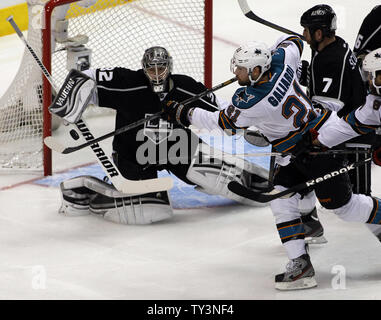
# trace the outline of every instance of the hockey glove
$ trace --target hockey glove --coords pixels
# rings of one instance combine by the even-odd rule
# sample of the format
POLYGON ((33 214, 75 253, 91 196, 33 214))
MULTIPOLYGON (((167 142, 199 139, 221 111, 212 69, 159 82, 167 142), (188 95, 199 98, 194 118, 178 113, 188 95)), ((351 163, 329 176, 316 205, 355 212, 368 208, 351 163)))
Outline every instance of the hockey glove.
POLYGON ((188 118, 188 114, 190 109, 192 109, 192 107, 188 106, 186 106, 178 102, 169 100, 171 101, 169 101, 163 102, 162 106, 163 114, 163 118, 168 121, 172 123, 179 124, 185 127, 189 127, 190 126, 190 122, 188 118))
POLYGON ((314 109, 319 111, 321 115, 325 110, 326 110, 324 106, 320 103, 316 101, 312 100, 312 104, 314 109))
POLYGON ((307 86, 307 78, 308 72, 309 62, 305 60, 301 60, 299 63, 299 65, 297 71, 297 76, 299 83, 303 86, 307 86))
POLYGON ((322 150, 326 147, 317 146, 313 144, 313 141, 316 140, 319 134, 315 129, 310 129, 309 131, 303 134, 302 138, 296 145, 294 154, 296 157, 311 152, 324 151, 322 150))
POLYGON ((55 114, 70 123, 76 123, 80 119, 88 104, 89 103, 96 85, 95 81, 86 75, 74 69, 72 69, 69 73, 65 81, 49 109, 52 114, 55 114))
POLYGON ((381 166, 381 147, 379 147, 373 151, 372 156, 373 161, 376 165, 381 166))

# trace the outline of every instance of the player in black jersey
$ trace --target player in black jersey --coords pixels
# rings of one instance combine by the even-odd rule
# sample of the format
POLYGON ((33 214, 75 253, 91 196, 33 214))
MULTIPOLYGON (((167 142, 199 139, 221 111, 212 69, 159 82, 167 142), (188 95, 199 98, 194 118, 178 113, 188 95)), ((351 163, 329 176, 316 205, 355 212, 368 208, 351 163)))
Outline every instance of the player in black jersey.
POLYGON ((372 51, 381 47, 381 5, 378 5, 371 10, 371 11, 364 19, 359 30, 355 43, 353 51, 358 58, 364 57, 368 53, 372 51))
POLYGON ((366 95, 365 87, 362 80, 360 71, 357 65, 357 59, 345 41, 340 37, 335 34, 336 26, 336 14, 330 6, 326 5, 317 5, 306 11, 301 18, 301 24, 304 28, 303 34, 310 45, 311 49, 311 61, 308 68, 307 85, 307 91, 311 99, 324 105, 324 101, 335 99, 338 115, 342 117, 364 103, 366 95))
MULTIPOLYGON (((113 140, 113 159, 122 175, 129 180, 143 180, 157 178, 157 172, 164 169, 172 173, 185 182, 196 186, 198 190, 210 194, 218 194, 237 201, 252 205, 257 203, 237 196, 227 189, 229 179, 245 180, 248 184, 253 181, 265 183, 268 177, 268 171, 245 161, 241 167, 232 162, 230 164, 218 160, 212 165, 204 166, 191 161, 196 158, 202 158, 206 151, 199 151, 201 141, 197 135, 179 125, 169 123, 161 118, 115 136, 113 140), (180 147, 179 154, 170 152, 175 145, 180 147)), ((162 103, 169 100, 183 101, 208 89, 203 84, 186 75, 172 74, 173 63, 172 58, 164 47, 151 47, 145 51, 142 60, 142 68, 136 71, 124 68, 94 69, 87 70, 83 73, 95 81, 96 87, 89 96, 89 103, 116 110, 115 130, 161 111, 162 103)), ((92 177, 78 177, 62 182, 61 187, 63 200, 60 212, 67 215, 73 215, 93 213, 101 215, 106 219, 125 224, 145 224, 171 217, 173 214, 168 195, 166 191, 153 194, 146 194, 123 198, 123 194, 113 197, 109 195, 108 186, 92 177), (97 185, 96 191, 89 189, 89 185, 97 185), (107 190, 99 192, 103 187, 107 190)), ((210 111, 218 111, 218 105, 214 94, 210 94, 195 102, 197 106, 210 111)), ((84 110, 72 110, 76 113, 76 121, 84 110)), ((65 119, 69 122, 68 111, 65 119)), ((207 150, 213 150, 208 145, 207 150)))
MULTIPOLYGON (((364 19, 361 25, 355 42, 353 51, 356 55, 359 61, 359 65, 361 66, 363 60, 366 55, 371 52, 381 47, 381 5, 378 5, 371 10, 371 11, 364 19)), ((381 133, 379 128, 372 145, 372 152, 373 162, 378 165, 381 165, 381 133)), ((381 242, 381 227, 372 225, 367 227, 375 234, 381 242)), ((367 79, 364 79, 365 82, 367 79)), ((370 184, 370 178, 369 181, 370 184)))
MULTIPOLYGON (((330 107, 335 106, 334 110, 342 117, 358 107, 365 101, 366 91, 357 62, 358 61, 346 42, 340 37, 336 35, 336 24, 337 18, 333 9, 327 5, 316 5, 303 13, 300 20, 300 24, 304 28, 303 34, 311 48, 311 59, 310 63, 304 61, 304 75, 301 76, 301 84, 307 86, 307 93, 314 104, 327 108, 326 102, 330 102, 330 107)), ((316 207, 314 207, 315 199, 313 193, 305 195, 305 200, 301 200, 301 209, 305 225, 311 236, 318 239, 322 236, 324 231, 322 226, 317 217, 316 207)), ((360 185, 357 180, 358 172, 356 174, 351 175, 351 182, 354 188, 353 193, 363 193, 370 194, 354 187, 360 185)), ((367 179, 370 179, 370 170, 368 167, 367 174, 363 173, 367 179)))
MULTIPOLYGON (((355 43, 353 51, 356 55, 358 59, 360 67, 366 54, 377 49, 381 47, 381 4, 372 9, 370 13, 365 17, 360 27, 355 43)), ((381 135, 379 130, 376 136, 372 148, 374 164, 381 165, 381 135)), ((366 79, 363 80, 366 82, 366 79)))

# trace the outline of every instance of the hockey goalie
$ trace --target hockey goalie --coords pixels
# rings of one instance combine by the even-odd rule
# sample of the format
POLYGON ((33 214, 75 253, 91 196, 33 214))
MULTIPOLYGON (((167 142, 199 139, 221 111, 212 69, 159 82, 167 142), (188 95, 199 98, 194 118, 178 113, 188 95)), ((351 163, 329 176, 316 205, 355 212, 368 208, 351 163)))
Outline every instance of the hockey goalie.
MULTIPOLYGON (((237 196, 228 190, 227 186, 230 181, 237 181, 253 188, 267 188, 269 175, 268 170, 237 157, 217 150, 206 144, 193 132, 160 119, 156 121, 147 122, 143 125, 115 136, 112 143, 113 151, 113 161, 123 176, 127 179, 136 181, 157 178, 159 170, 167 170, 186 183, 194 186, 199 191, 209 194, 222 196, 244 204, 258 206, 262 204, 237 196), (180 139, 172 139, 175 135, 180 139)), ((142 60, 142 69, 132 70, 123 68, 91 69, 81 72, 74 69, 70 72, 50 108, 50 112, 73 124, 79 121, 88 104, 92 104, 116 110, 115 130, 162 110, 162 105, 167 101, 182 101, 207 90, 203 84, 186 75, 172 73, 173 62, 171 56, 164 47, 152 47, 145 50, 142 60)), ((62 182, 60 186, 62 197, 61 214, 71 216, 93 214, 121 224, 146 224, 171 218, 173 213, 167 190, 133 195, 127 195, 119 191, 111 184, 91 176, 80 176, 62 182)), ((197 100, 197 106, 210 111, 218 110, 220 104, 213 93, 197 100)))

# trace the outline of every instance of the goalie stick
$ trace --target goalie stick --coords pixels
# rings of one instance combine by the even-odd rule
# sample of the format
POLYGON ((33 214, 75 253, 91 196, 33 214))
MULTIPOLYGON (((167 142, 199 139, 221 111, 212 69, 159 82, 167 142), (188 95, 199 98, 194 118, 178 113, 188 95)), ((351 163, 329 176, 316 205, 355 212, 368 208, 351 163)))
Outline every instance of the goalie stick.
MULTIPOLYGON (((98 144, 91 143, 91 148, 96 157, 97 160, 116 189, 121 192, 126 194, 126 196, 162 191, 171 189, 173 185, 173 180, 169 177, 144 180, 129 180, 123 177, 112 161, 98 144)), ((55 87, 53 80, 49 72, 45 67, 32 48, 25 39, 21 31, 11 16, 6 19, 12 26, 31 54, 42 70, 45 76, 51 85, 54 91, 58 92, 55 87)), ((87 140, 93 140, 93 136, 83 120, 81 120, 75 125, 83 137, 87 140)))
POLYGON ((328 173, 321 177, 315 178, 303 183, 298 184, 295 186, 282 191, 278 192, 274 189, 270 192, 267 193, 257 192, 245 187, 239 183, 235 181, 228 183, 228 189, 234 193, 240 196, 259 202, 263 203, 271 201, 275 199, 282 198, 286 198, 290 197, 296 193, 308 187, 313 186, 317 184, 325 181, 354 169, 369 162, 373 158, 367 158, 367 159, 350 164, 339 169, 328 173))
MULTIPOLYGON (((163 113, 163 110, 152 115, 120 128, 116 130, 104 135, 89 141, 83 144, 71 147, 66 147, 57 139, 51 136, 45 138, 44 143, 51 149, 55 151, 64 154, 68 154, 80 150, 93 144, 114 136, 122 133, 137 127, 145 123, 155 119, 160 118, 163 113)), ((213 92, 226 86, 237 81, 237 77, 235 77, 224 82, 202 92, 192 97, 185 100, 180 104, 186 105, 196 101, 209 93, 213 92)))
POLYGON ((280 26, 266 20, 255 15, 248 5, 246 0, 238 0, 238 2, 242 11, 246 17, 257 22, 265 25, 269 27, 287 34, 294 35, 298 35, 299 37, 305 41, 305 37, 302 35, 293 31, 280 26))

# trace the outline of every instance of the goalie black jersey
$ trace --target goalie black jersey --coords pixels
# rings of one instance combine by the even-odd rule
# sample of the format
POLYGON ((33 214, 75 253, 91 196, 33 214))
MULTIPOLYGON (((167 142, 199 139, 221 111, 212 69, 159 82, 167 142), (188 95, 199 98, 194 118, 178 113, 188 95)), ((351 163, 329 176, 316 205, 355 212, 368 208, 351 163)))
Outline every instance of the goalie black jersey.
POLYGON ((312 52, 312 57, 308 72, 307 88, 309 97, 320 97, 332 98, 340 101, 343 106, 338 112, 338 116, 343 116, 360 106, 365 102, 366 94, 366 88, 362 80, 356 57, 350 49, 347 43, 341 38, 336 35, 336 40, 332 43, 326 46, 321 52, 315 51, 312 52))
POLYGON ((356 39, 353 52, 358 56, 362 54, 366 54, 380 47, 381 47, 381 5, 377 5, 379 6, 374 7, 372 11, 366 16, 361 26, 356 39))
MULTIPOLYGON (((117 67, 112 69, 96 69, 95 75, 97 84, 98 100, 98 106, 116 109, 116 118, 115 129, 118 129, 129 124, 161 111, 161 101, 166 101, 171 100, 181 102, 207 89, 203 84, 186 75, 170 75, 168 93, 153 93, 149 82, 142 69, 135 71, 129 69, 117 67)), ((153 148, 157 148, 157 154, 161 144, 166 142, 168 150, 174 142, 168 139, 174 129, 180 126, 170 124, 162 119, 156 119, 141 126, 121 134, 114 137, 113 144, 113 149, 119 154, 117 155, 136 163, 136 152, 140 145, 144 143, 151 143, 153 148)), ((190 104, 210 111, 216 111, 218 108, 216 103, 214 94, 210 94, 190 104)), ((187 130, 188 134, 191 130, 187 130)))

